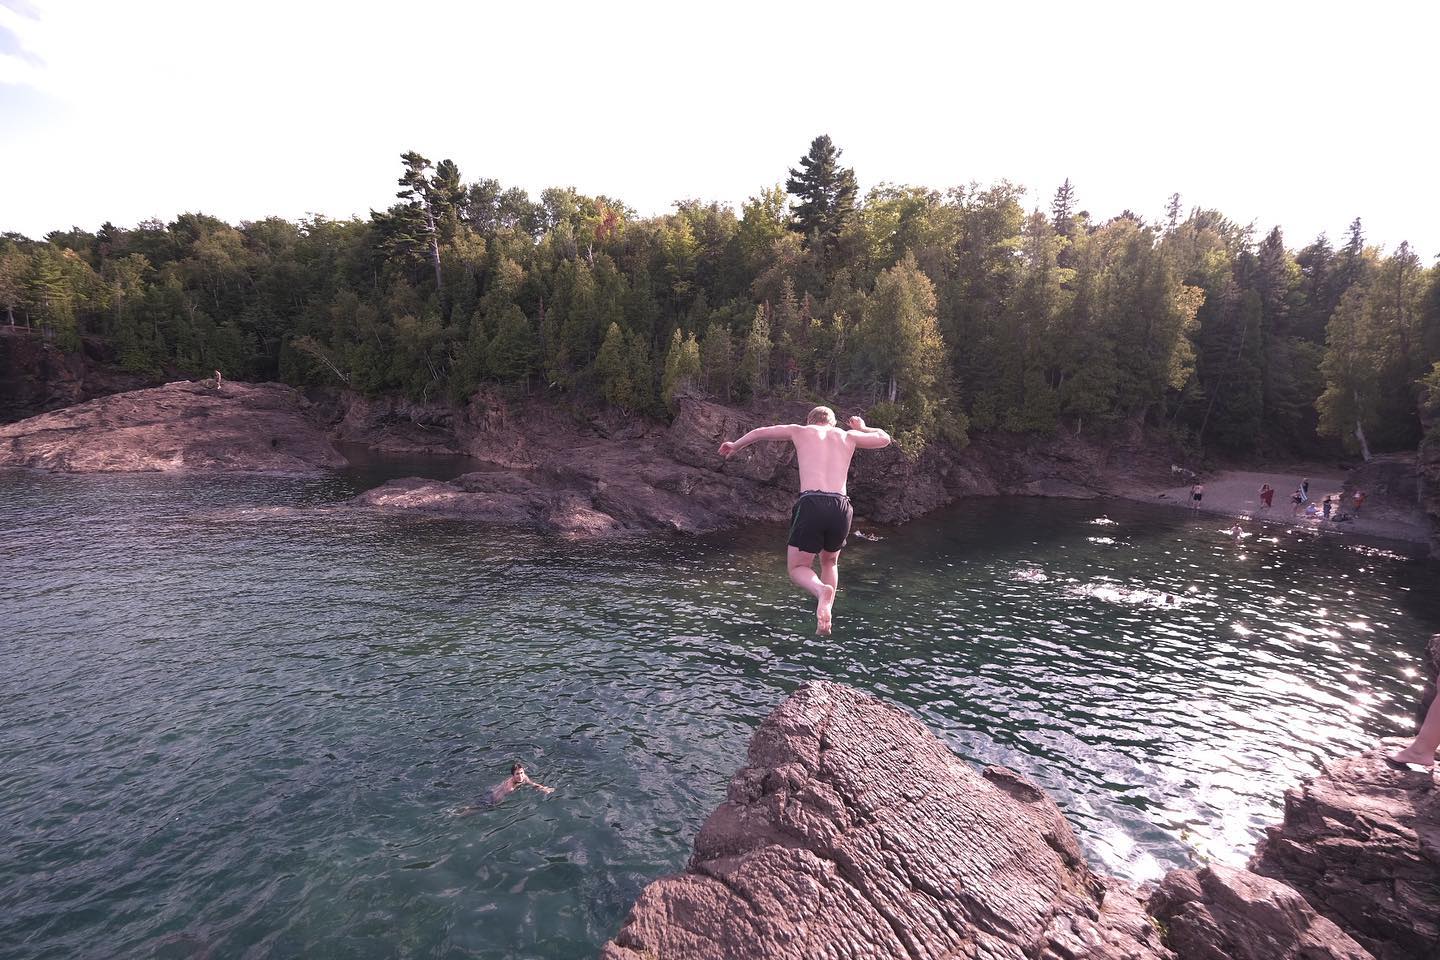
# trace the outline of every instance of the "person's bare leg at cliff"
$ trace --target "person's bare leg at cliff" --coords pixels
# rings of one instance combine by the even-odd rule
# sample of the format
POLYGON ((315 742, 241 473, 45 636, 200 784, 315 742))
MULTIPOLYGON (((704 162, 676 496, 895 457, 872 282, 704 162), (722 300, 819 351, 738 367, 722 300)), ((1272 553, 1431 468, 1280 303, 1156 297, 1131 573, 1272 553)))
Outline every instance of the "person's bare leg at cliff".
POLYGON ((827 635, 831 632, 833 603, 838 586, 838 558, 848 536, 853 513, 846 491, 849 466, 855 449, 877 449, 890 445, 891 439, 884 430, 867 427, 859 416, 850 418, 849 429, 837 428, 835 414, 829 407, 820 406, 809 412, 806 424, 787 424, 756 428, 733 442, 722 443, 718 452, 727 458, 749 445, 762 440, 791 442, 796 448, 801 492, 792 511, 792 521, 787 554, 787 567, 791 580, 816 598, 817 634, 827 635), (813 569, 817 558, 821 561, 819 574, 813 569))
MULTIPOLYGON (((1436 751, 1440 748, 1440 695, 1437 695, 1428 709, 1422 725, 1411 743, 1399 751, 1388 755, 1391 761, 1402 764, 1416 764, 1431 768, 1435 762, 1436 751)), ((1440 684, 1439 676, 1436 684, 1440 684)))

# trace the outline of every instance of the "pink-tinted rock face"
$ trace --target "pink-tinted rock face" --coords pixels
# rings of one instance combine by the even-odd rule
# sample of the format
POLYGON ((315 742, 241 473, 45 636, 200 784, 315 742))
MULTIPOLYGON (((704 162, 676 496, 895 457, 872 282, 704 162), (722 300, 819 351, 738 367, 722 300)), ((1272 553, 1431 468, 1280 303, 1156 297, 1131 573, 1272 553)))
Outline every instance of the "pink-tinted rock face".
POLYGON ((1385 761, 1383 746, 1359 756, 1331 761, 1315 777, 1286 793, 1284 821, 1269 829, 1250 865, 1255 872, 1282 880, 1299 891, 1318 912, 1329 918, 1381 960, 1432 960, 1440 955, 1440 792, 1431 773, 1396 768, 1385 761))
POLYGON ((0 466, 22 466, 74 472, 119 472, 197 470, 304 472, 345 465, 344 458, 332 447, 323 428, 306 413, 303 398, 292 388, 277 384, 226 383, 222 386, 189 381, 105 397, 0 427, 0 466))
POLYGON ((1369 960, 1373 957, 1333 922, 1317 914, 1297 891, 1284 883, 1243 870, 1214 865, 1197 871, 1173 870, 1165 878, 1147 906, 1164 927, 1166 943, 1184 960, 1369 960))
POLYGON ((754 734, 746 767, 731 780, 728 798, 700 830, 687 871, 650 884, 603 955, 608 960, 655 958, 975 957, 996 958, 1171 958, 1131 891, 1092 875, 1060 810, 1033 784, 1007 769, 974 770, 909 715, 839 684, 809 683, 777 708, 754 734))

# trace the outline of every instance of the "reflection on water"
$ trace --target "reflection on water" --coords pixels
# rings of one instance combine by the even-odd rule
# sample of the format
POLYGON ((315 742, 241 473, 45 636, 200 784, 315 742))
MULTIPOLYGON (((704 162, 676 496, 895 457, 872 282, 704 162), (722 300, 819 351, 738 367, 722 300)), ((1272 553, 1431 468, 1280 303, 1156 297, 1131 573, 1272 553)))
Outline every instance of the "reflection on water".
POLYGON ((1281 790, 1328 758, 1401 731, 1419 685, 1423 639, 1439 625, 1433 568, 1381 548, 1286 532, 1241 543, 1197 519, 1133 504, 993 500, 853 543, 844 560, 835 636, 822 640, 781 568, 783 531, 769 528, 706 540, 641 539, 581 545, 446 521, 244 509, 317 505, 350 495, 365 478, 48 477, 0 476, 0 561, 7 573, 0 669, 7 735, 0 743, 0 795, 10 843, 0 847, 0 939, 16 957, 347 956, 590 957, 646 882, 683 865, 695 830, 720 798, 755 725, 787 692, 811 676, 841 679, 913 710, 965 757, 1022 769, 1059 800, 1098 866, 1140 880, 1200 856, 1239 863, 1280 808, 1281 790), (458 818, 518 760, 555 795, 520 790, 494 809, 458 818))

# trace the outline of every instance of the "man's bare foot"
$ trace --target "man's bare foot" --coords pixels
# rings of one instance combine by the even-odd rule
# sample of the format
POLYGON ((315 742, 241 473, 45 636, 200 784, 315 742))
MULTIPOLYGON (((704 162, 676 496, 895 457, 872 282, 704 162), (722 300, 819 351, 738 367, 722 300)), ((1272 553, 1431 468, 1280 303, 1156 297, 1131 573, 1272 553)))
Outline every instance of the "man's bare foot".
POLYGON ((1427 756, 1424 750, 1418 750, 1411 746, 1387 755, 1392 762, 1403 764, 1415 764, 1430 768, 1434 767, 1435 759, 1433 753, 1427 756))
POLYGON ((832 623, 832 611, 836 588, 825 583, 822 587, 817 606, 817 635, 830 635, 832 623))

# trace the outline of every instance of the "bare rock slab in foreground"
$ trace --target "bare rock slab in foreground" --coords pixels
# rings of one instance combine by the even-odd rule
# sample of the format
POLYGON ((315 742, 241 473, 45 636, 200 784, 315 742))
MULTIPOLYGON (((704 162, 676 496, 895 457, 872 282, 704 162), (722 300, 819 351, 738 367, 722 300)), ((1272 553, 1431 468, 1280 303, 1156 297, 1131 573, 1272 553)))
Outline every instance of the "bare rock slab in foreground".
POLYGON ((182 381, 155 388, 112 395, 0 427, 0 466, 19 466, 71 472, 134 472, 183 470, 215 470, 302 473, 346 464, 319 424, 306 414, 304 399, 293 389, 280 384, 227 383, 218 387, 208 383, 182 381))
POLYGON ((1358 756, 1328 762, 1317 776, 1286 793, 1284 821, 1269 830, 1250 866, 1258 873, 1281 879, 1302 893, 1317 910, 1334 921, 1380 960, 1419 960, 1440 957, 1440 797, 1432 773, 1395 768, 1384 760, 1384 750, 1401 745, 1398 740, 1358 756))
POLYGON ((650 884, 603 955, 608 960, 647 958, 788 958, 849 957, 1156 960, 1173 957, 1130 889, 1092 874, 1061 811, 1035 785, 1002 767, 977 772, 907 714, 842 685, 814 681, 792 695, 759 727, 751 743, 747 765, 732 779, 727 799, 701 828, 687 871, 650 884))

